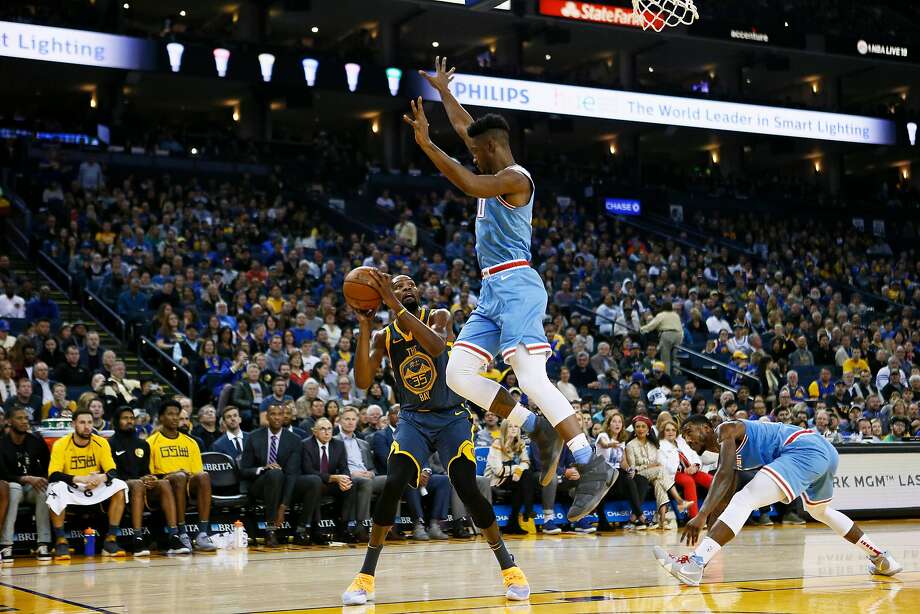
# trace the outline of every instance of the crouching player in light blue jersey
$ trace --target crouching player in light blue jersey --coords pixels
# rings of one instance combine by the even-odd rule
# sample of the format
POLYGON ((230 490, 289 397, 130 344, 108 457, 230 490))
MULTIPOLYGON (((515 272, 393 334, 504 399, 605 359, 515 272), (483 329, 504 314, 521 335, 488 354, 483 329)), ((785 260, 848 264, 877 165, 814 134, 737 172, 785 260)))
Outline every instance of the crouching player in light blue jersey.
POLYGON ((538 445, 542 470, 541 482, 545 487, 554 477, 564 441, 572 451, 580 477, 568 518, 576 522, 593 510, 613 484, 618 472, 593 451, 568 401, 546 376, 546 360, 552 349, 542 329, 547 303, 547 293, 541 277, 530 265, 534 184, 529 172, 515 162, 510 146, 510 128, 503 117, 491 113, 474 121, 448 89, 455 69, 447 70, 447 61, 439 57, 433 74, 419 72, 440 95, 451 124, 469 149, 481 174, 471 172, 432 143, 421 97, 411 103, 412 114, 403 118, 414 130, 416 142, 442 173, 461 191, 478 199, 476 214, 476 250, 483 281, 479 301, 457 338, 447 366, 447 385, 461 396, 523 428, 538 445), (512 367, 523 392, 542 411, 542 419, 518 403, 500 384, 479 376, 479 371, 499 354, 512 367))
POLYGON ((715 431, 704 416, 694 415, 681 426, 682 434, 688 445, 708 463, 718 460, 719 464, 711 489, 699 514, 686 525, 682 538, 692 547, 696 544, 701 529, 708 524, 710 531, 691 555, 675 556, 657 545, 654 550, 659 563, 682 583, 695 586, 700 584, 705 566, 740 530, 753 511, 780 501, 790 503, 801 494, 808 513, 867 554, 869 574, 892 576, 903 569, 888 552, 883 551, 848 517, 829 506, 833 495, 834 477, 838 463, 838 452, 829 441, 815 431, 781 423, 740 420, 723 423, 715 431), (754 478, 741 490, 735 493, 735 470, 760 468, 754 478))

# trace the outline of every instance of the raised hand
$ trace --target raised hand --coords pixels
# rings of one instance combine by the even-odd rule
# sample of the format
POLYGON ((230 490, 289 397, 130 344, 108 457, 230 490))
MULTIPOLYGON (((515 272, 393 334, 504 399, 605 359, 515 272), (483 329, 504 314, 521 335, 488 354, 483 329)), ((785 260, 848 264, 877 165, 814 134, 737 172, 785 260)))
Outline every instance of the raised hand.
POLYGON ((395 309, 400 303, 392 289, 390 276, 376 269, 369 272, 369 281, 371 286, 379 293, 384 303, 391 309, 395 309))
POLYGON ((411 117, 407 114, 403 115, 403 120, 413 128, 417 144, 424 147, 431 143, 429 135, 429 123, 423 109, 423 102, 420 95, 416 100, 410 101, 410 105, 412 113, 411 117))
POLYGON ((438 92, 442 92, 448 89, 449 83, 453 80, 453 76, 456 68, 454 67, 447 71, 447 57, 436 56, 434 75, 421 70, 418 71, 421 76, 426 79, 431 86, 435 88, 438 92))

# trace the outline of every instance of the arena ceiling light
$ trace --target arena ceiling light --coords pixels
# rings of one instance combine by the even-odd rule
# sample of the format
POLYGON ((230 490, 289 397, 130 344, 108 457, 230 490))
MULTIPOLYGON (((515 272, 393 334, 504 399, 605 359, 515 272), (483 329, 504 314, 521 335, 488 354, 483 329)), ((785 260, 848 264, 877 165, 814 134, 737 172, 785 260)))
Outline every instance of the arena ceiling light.
POLYGON ((273 70, 273 66, 275 62, 275 55, 268 53, 263 53, 258 56, 262 78, 264 82, 270 82, 272 77, 273 70))
POLYGON ((349 91, 355 92, 358 86, 359 75, 361 70, 361 65, 354 63, 347 63, 345 66, 346 75, 349 91))
POLYGON ((176 42, 172 42, 166 45, 169 58, 169 61, 172 72, 176 73, 180 71, 184 49, 184 45, 176 42))
POLYGON ((231 52, 224 48, 215 48, 213 51, 213 55, 218 76, 222 78, 226 76, 231 52))
POLYGON ((314 87, 319 64, 319 61, 313 58, 304 58, 302 61, 302 65, 304 73, 304 77, 308 87, 314 87))
POLYGON ((392 96, 396 96, 398 92, 402 75, 402 72, 399 68, 391 67, 386 69, 386 73, 389 90, 392 96))

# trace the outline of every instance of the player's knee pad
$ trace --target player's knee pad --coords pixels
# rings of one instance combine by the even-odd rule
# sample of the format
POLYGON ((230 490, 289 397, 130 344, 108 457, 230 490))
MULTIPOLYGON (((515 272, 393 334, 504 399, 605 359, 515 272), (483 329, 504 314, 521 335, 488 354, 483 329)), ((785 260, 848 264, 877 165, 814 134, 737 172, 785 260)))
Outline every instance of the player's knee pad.
POLYGON ((726 508, 718 519, 729 527, 735 535, 739 533, 744 524, 754 510, 784 500, 784 494, 773 480, 762 473, 758 473, 745 487, 734 495, 726 508))
POLYGON ((854 521, 840 512, 832 508, 826 503, 815 505, 810 505, 806 503, 805 510, 816 520, 823 523, 840 536, 845 536, 853 527, 854 521))
POLYGON ((459 395, 471 401, 478 406, 488 410, 501 386, 496 383, 478 375, 484 363, 483 359, 472 352, 461 347, 456 347, 451 351, 446 371, 446 381, 449 388, 459 395))
POLYGON ((562 393, 552 383, 549 379, 546 372, 546 361, 547 357, 545 353, 530 354, 523 345, 519 344, 516 351, 508 360, 512 367, 517 378, 521 389, 527 396, 541 411, 548 420, 554 426, 574 413, 572 406, 562 393))

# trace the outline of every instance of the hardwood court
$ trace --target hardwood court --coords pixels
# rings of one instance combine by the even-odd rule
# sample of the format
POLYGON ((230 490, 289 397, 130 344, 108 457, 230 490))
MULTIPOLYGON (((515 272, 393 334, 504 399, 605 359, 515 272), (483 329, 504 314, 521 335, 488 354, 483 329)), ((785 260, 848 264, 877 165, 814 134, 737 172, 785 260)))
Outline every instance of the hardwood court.
POLYGON ((533 592, 529 604, 515 605, 505 602, 494 558, 482 542, 405 543, 389 546, 381 557, 377 579, 377 604, 343 609, 338 600, 363 558, 363 547, 266 549, 252 548, 247 552, 172 558, 155 556, 146 562, 129 559, 83 561, 79 556, 69 563, 39 565, 31 559, 22 559, 4 568, 0 583, 0 611, 40 613, 101 612, 221 613, 226 612, 333 612, 382 614, 416 612, 515 613, 658 612, 767 613, 880 613, 916 612, 920 598, 920 526, 915 522, 865 522, 866 528, 902 562, 906 570, 894 578, 869 577, 865 572, 865 556, 816 523, 803 527, 749 528, 707 568, 706 584, 699 588, 681 587, 653 560, 651 545, 675 543, 676 532, 616 533, 599 536, 568 535, 510 540, 510 547, 531 581, 533 592))

